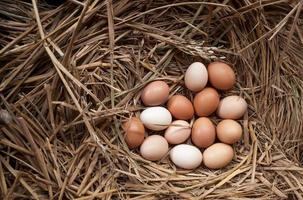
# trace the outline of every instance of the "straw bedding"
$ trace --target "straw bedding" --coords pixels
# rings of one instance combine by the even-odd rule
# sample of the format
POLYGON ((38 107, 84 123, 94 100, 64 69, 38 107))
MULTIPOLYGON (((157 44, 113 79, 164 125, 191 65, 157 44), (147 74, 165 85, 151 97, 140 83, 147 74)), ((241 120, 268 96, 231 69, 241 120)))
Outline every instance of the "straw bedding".
POLYGON ((302 1, 269 0, 263 1, 242 1, 238 0, 189 2, 183 1, 159 1, 119 0, 115 1, 87 0, 69 0, 59 6, 51 6, 42 1, 1 0, 0 5, 0 89, 1 109, 8 111, 12 118, 11 124, 2 123, 0 131, 0 199, 205 199, 303 199, 303 155, 302 151, 303 83, 303 24, 302 1), (192 171, 176 169, 167 156, 159 162, 148 162, 139 155, 137 150, 130 151, 124 141, 120 122, 140 113, 143 108, 140 101, 140 90, 149 82, 156 79, 165 80, 171 87, 171 94, 180 93, 193 97, 184 88, 183 75, 189 64, 194 61, 208 62, 223 59, 232 64, 237 74, 237 83, 234 89, 222 95, 239 94, 249 102, 249 111, 241 122, 244 128, 244 139, 235 146, 236 154, 231 164, 221 170, 209 170, 202 166, 192 171))

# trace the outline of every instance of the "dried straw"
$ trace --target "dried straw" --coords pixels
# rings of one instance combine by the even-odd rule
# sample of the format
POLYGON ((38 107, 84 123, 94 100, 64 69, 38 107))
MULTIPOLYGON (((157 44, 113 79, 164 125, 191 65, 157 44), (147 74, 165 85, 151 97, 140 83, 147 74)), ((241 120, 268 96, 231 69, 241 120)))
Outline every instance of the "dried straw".
POLYGON ((302 0, 288 1, 284 0, 248 1, 233 0, 205 2, 163 1, 129 1, 69 0, 55 8, 41 1, 19 1, 1 0, 0 5, 0 72, 1 112, 10 117, 8 123, 0 115, 0 199, 9 199, 193 199, 303 199, 303 156, 302 152, 303 116, 303 27, 302 0), (242 121, 244 128, 244 139, 235 146, 236 154, 232 164, 221 170, 209 170, 202 166, 192 171, 177 169, 169 160, 167 156, 158 162, 148 162, 139 155, 137 150, 131 152, 124 143, 121 122, 143 110, 139 98, 141 88, 152 80, 161 79, 169 83, 172 93, 182 93, 192 97, 188 91, 184 90, 183 75, 188 65, 194 61, 208 62, 224 58, 233 65, 237 73, 237 85, 233 90, 222 95, 239 94, 246 98, 249 104, 249 111, 242 121))

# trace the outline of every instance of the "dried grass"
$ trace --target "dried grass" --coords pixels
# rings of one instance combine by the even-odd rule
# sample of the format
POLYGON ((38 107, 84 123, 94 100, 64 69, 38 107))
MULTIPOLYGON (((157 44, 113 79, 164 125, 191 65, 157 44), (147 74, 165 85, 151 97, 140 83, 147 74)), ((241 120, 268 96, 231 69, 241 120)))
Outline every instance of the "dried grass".
POLYGON ((7 199, 181 199, 303 199, 303 155, 302 151, 303 119, 303 24, 302 1, 269 0, 265 1, 245 1, 235 0, 204 2, 164 1, 128 1, 70 0, 58 7, 52 7, 40 1, 20 1, 1 0, 0 5, 0 76, 1 108, 6 110, 13 116, 13 122, 8 125, 2 125, 0 130, 0 198, 7 199), (167 157, 158 162, 149 162, 141 158, 137 151, 130 151, 125 144, 120 126, 121 122, 133 115, 138 115, 142 107, 139 98, 140 89, 153 79, 162 79, 170 84, 172 93, 182 93, 193 96, 183 89, 183 73, 192 61, 208 62, 224 58, 236 67, 238 81, 235 89, 225 94, 239 94, 245 97, 249 103, 249 111, 242 121, 244 128, 244 140, 235 146, 236 155, 231 165, 221 170, 208 170, 204 166, 193 171, 177 170, 167 157))

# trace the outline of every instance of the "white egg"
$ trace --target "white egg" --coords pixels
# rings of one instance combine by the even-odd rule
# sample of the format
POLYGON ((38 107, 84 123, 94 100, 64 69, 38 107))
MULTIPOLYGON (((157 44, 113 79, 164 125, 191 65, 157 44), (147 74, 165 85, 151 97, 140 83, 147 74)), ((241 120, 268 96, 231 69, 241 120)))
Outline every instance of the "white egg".
POLYGON ((140 118, 140 119, 146 128, 156 131, 164 130, 165 129, 171 124, 172 120, 172 115, 166 108, 158 106, 156 107, 151 107, 146 109, 141 113, 140 118))
POLYGON ((206 68, 204 64, 200 62, 193 62, 188 68, 185 74, 185 78, 184 79, 186 87, 190 90, 196 92, 200 91, 206 86, 208 79, 208 73, 206 68))
POLYGON ((180 144, 171 149, 170 154, 170 158, 174 164, 178 166, 179 167, 186 169, 193 169, 197 167, 201 164, 202 160, 202 154, 200 150, 196 147, 191 145, 184 144, 180 144))

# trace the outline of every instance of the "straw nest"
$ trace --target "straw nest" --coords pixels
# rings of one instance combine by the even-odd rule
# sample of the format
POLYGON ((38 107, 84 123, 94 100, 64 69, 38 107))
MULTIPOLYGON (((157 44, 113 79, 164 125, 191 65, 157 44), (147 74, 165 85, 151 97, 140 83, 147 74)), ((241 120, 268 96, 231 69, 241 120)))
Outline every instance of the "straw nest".
POLYGON ((0 5, 0 66, 1 117, 9 115, 8 119, 1 119, 0 146, 0 198, 11 199, 160 199, 303 199, 303 161, 302 144, 303 130, 302 126, 303 108, 303 24, 302 1, 269 0, 263 1, 247 1, 235 0, 203 2, 118 0, 112 1, 89 0, 85 1, 69 0, 57 7, 51 6, 42 1, 1 0, 0 5), (234 89, 223 95, 238 94, 244 97, 249 104, 249 111, 242 121, 244 132, 244 139, 235 146, 236 154, 232 163, 222 170, 209 170, 202 166, 193 171, 178 170, 169 160, 167 156, 159 162, 150 162, 143 159, 136 150, 130 151, 125 144, 120 122, 140 113, 143 108, 139 98, 141 89, 149 82, 156 79, 165 80, 171 87, 171 93, 182 93, 191 96, 184 88, 183 75, 189 64, 194 61, 208 62, 219 59, 224 59, 233 65, 237 75, 237 83, 234 89))

